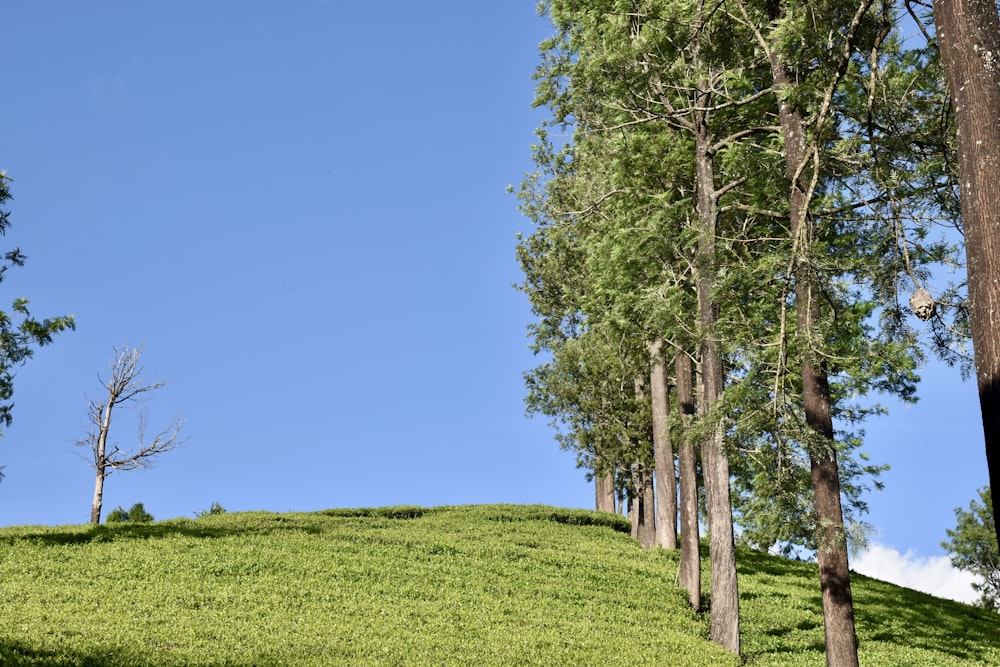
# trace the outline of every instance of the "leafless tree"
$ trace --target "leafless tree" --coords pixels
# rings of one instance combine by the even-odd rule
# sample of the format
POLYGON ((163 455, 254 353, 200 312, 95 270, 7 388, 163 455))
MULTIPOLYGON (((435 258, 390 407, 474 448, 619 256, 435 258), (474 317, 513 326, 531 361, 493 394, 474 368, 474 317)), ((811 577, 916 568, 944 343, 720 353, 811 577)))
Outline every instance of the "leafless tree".
POLYGON ((89 448, 93 455, 92 465, 96 471, 96 480, 91 513, 91 523, 96 524, 100 523, 102 508, 104 480, 114 470, 132 470, 151 466, 155 457, 181 445, 185 439, 178 437, 184 420, 178 416, 174 418, 164 430, 157 433, 150 442, 146 443, 145 433, 147 421, 146 413, 141 403, 144 394, 166 386, 164 381, 152 382, 143 376, 140 362, 142 347, 131 348, 125 344, 116 348, 109 379, 100 381, 107 394, 103 401, 88 400, 88 416, 91 426, 86 436, 75 442, 77 446, 89 448), (136 448, 123 450, 115 443, 107 444, 113 409, 118 406, 138 408, 138 444, 136 448))

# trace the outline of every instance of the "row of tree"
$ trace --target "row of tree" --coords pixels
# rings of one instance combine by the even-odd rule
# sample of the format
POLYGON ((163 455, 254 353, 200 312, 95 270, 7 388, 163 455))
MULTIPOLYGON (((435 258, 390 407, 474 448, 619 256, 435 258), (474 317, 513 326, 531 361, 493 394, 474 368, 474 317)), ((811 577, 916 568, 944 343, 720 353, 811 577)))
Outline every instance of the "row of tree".
POLYGON ((526 374, 528 411, 548 415, 559 429, 557 437, 595 477, 598 508, 614 510, 619 492, 627 498, 635 535, 644 545, 681 546, 681 582, 699 605, 698 525, 699 483, 703 483, 711 559, 711 633, 714 640, 737 654, 740 647, 734 521, 742 527, 740 539, 760 548, 812 549, 819 565, 829 665, 858 664, 847 546, 863 536, 864 491, 881 472, 860 453, 859 424, 883 409, 867 397, 880 393, 913 400, 918 367, 928 346, 950 363, 968 364, 961 345, 971 325, 981 390, 987 369, 976 318, 989 299, 973 289, 973 274, 1000 275, 973 257, 992 242, 983 238, 969 255, 969 300, 961 283, 931 295, 926 282, 936 266, 962 264, 964 247, 941 229, 968 233, 978 223, 965 188, 989 193, 970 178, 967 164, 985 159, 981 143, 970 149, 964 124, 980 102, 948 90, 945 70, 954 75, 956 57, 979 58, 981 69, 960 76, 1000 82, 982 48, 953 52, 937 46, 947 30, 953 44, 966 38, 971 7, 997 18, 995 3, 938 2, 933 17, 915 3, 867 0, 550 0, 539 5, 557 30, 541 47, 536 104, 548 108, 553 118, 539 129, 533 156, 538 168, 520 187, 521 208, 536 226, 517 246, 527 293, 537 319, 529 331, 546 361, 526 374), (901 33, 905 21, 927 38, 907 41, 901 33), (936 18, 940 40, 931 37, 936 18))

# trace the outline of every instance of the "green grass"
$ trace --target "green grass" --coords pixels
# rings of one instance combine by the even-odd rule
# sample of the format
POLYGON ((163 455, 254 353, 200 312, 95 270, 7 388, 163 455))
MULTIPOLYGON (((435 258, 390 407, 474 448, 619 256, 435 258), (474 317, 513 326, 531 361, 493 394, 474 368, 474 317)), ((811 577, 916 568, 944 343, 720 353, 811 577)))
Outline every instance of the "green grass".
MULTIPOLYGON (((677 554, 660 550, 641 550, 627 535, 627 523, 612 515, 536 506, 476 506, 431 508, 405 507, 283 514, 261 512, 226 514, 140 525, 0 528, 0 665, 606 665, 737 665, 741 662, 708 641, 708 619, 688 610, 684 593, 675 586, 677 554)), ((857 576, 854 583, 863 665, 1000 665, 1000 616, 857 576)), ((821 612, 815 566, 741 551, 740 579, 746 665, 823 665, 821 612)))

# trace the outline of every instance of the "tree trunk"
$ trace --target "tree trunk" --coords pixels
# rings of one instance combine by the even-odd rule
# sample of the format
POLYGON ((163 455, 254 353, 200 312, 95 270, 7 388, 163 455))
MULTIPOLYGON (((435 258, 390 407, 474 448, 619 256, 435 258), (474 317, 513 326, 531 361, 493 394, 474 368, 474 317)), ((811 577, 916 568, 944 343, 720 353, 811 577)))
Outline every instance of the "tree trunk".
POLYGON ((96 477, 95 488, 93 497, 90 522, 93 524, 99 524, 101 520, 103 497, 103 490, 105 475, 105 470, 103 466, 99 466, 97 470, 96 477))
POLYGON ((651 362, 650 379, 650 390, 652 406, 654 461, 656 480, 655 498, 656 520, 656 545, 673 550, 677 547, 677 486, 674 456, 668 419, 669 411, 669 397, 662 339, 650 345, 651 362))
MULTIPOLYGON (((681 547, 679 581, 681 586, 688 591, 690 604, 696 611, 700 610, 701 598, 701 569, 699 539, 696 453, 693 441, 685 428, 679 440, 678 463, 680 478, 680 487, 681 547)), ((691 360, 684 352, 678 352, 675 357, 675 364, 678 410, 682 424, 689 424, 695 413, 691 360)))
POLYGON ((652 472, 647 465, 638 462, 633 468, 632 478, 633 482, 633 495, 630 500, 630 510, 629 514, 632 525, 632 537, 638 541, 643 548, 649 548, 655 545, 654 493, 652 472))
POLYGON ((640 484, 638 498, 639 504, 638 518, 639 522, 638 541, 643 548, 652 548, 656 542, 655 517, 655 504, 653 472, 647 464, 638 464, 637 469, 640 484))
MULTIPOLYGON (((834 441, 830 391, 826 370, 815 354, 813 323, 818 319, 820 296, 815 288, 815 280, 806 257, 811 236, 806 197, 807 188, 800 170, 805 161, 806 132, 802 116, 783 95, 779 95, 779 118, 784 138, 786 174, 790 181, 789 207, 790 229, 795 257, 794 279, 795 283, 797 334, 802 341, 802 392, 807 424, 819 437, 819 442, 808 445, 817 522, 817 551, 823 606, 827 666, 832 667, 856 667, 859 663, 846 539, 840 495, 840 481, 834 441)), ((794 88, 795 78, 782 63, 777 52, 772 50, 770 60, 775 85, 783 89, 794 88)))
POLYGON ((596 511, 615 512, 615 494, 613 476, 610 474, 595 474, 594 478, 596 498, 596 511))
POLYGON ((99 427, 97 449, 95 453, 96 480, 91 512, 91 524, 99 524, 102 511, 104 482, 107 473, 106 454, 107 439, 110 428, 112 408, 114 404, 115 396, 110 392, 108 400, 103 410, 99 427))
MULTIPOLYGON (((961 212, 965 235, 970 322, 991 490, 1000 484, 1000 330, 1000 211, 1000 115, 1000 18, 995 0, 934 0, 934 15, 937 40, 947 75, 956 120, 961 212)), ((996 531, 1000 535, 1000 514, 994 514, 996 531)))
MULTIPOLYGON (((697 291, 702 337, 702 354, 703 400, 699 411, 715 422, 702 444, 702 463, 708 510, 711 571, 711 636, 713 641, 736 654, 740 651, 739 604, 732 508, 731 504, 729 463, 724 447, 722 428, 717 416, 711 415, 722 395, 724 378, 721 354, 715 336, 717 305, 714 299, 716 260, 716 226, 718 213, 713 158, 710 151, 711 135, 706 111, 696 113, 695 141, 697 190, 697 210, 699 219, 697 291)), ((708 94, 700 94, 697 106, 702 109, 709 108, 708 94)))
POLYGON ((630 471, 632 489, 627 495, 626 499, 627 507, 627 516, 630 523, 630 535, 634 540, 638 541, 639 537, 639 521, 638 517, 639 503, 637 495, 638 491, 635 482, 636 477, 634 471, 630 471))
MULTIPOLYGON (((809 454, 817 525, 817 560, 819 568, 824 613, 827 666, 858 666, 858 648, 856 636, 847 544, 843 521, 839 472, 833 441, 834 436, 827 375, 820 364, 813 362, 803 365, 803 398, 808 426, 823 436, 830 446, 815 445, 809 446, 809 454)), ((796 286, 797 299, 802 298, 796 286)))

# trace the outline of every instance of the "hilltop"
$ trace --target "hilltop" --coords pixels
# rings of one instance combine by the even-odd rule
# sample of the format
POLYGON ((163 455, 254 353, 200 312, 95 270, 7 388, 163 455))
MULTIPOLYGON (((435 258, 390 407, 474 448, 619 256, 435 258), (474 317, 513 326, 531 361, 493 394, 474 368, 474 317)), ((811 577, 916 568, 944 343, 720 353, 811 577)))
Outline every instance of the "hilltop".
MULTIPOLYGON (((538 506, 493 505, 431 508, 404 507, 296 513, 244 512, 141 524, 0 528, 0 665, 321 665, 338 664, 601 665, 739 665, 739 661, 708 641, 708 618, 692 613, 675 581, 678 562, 675 552, 642 549, 627 535, 628 523, 615 515, 538 506)), ((1000 665, 1000 615, 856 575, 854 587, 863 665, 1000 665)), ((815 565, 740 550, 739 561, 745 665, 824 665, 821 609, 815 565)))

